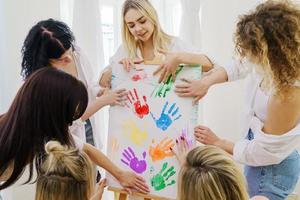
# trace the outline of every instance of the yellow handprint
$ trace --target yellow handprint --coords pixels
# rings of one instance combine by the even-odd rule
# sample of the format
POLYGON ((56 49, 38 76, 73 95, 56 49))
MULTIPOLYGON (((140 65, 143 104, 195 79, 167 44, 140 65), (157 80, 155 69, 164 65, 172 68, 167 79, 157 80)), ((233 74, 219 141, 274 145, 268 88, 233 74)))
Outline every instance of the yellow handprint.
POLYGON ((141 145, 148 137, 148 133, 144 130, 144 131, 139 128, 134 121, 126 121, 123 126, 125 130, 127 135, 128 135, 130 140, 135 144, 137 145, 141 145))
MULTIPOLYGON (((171 157, 174 156, 174 153, 170 151, 170 148, 174 146, 174 143, 171 142, 173 142, 172 139, 168 139, 168 137, 165 137, 161 142, 154 147, 152 146, 149 147, 149 154, 154 162, 155 161, 161 160, 167 157, 171 157)), ((152 143, 153 145, 155 142, 153 138, 152 143)))

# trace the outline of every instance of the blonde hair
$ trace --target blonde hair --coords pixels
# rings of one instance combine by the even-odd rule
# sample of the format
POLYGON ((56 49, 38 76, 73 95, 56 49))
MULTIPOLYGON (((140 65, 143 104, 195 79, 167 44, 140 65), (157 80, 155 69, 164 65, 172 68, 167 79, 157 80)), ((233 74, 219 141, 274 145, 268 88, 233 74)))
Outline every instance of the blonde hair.
POLYGON ((279 94, 281 96, 300 78, 300 7, 286 0, 276 1, 270 0, 257 6, 256 9, 248 14, 241 16, 237 26, 235 37, 236 51, 243 57, 247 57, 254 61, 259 65, 257 71, 262 75, 264 88, 268 90, 273 89, 275 94, 279 94))
POLYGON ((246 188, 246 183, 245 178, 232 159, 222 150, 213 146, 202 146, 194 149, 188 153, 185 165, 181 168, 178 188, 179 196, 179 200, 214 200, 218 199, 227 200, 231 200, 235 199, 240 200, 244 200, 249 199, 246 188))
POLYGON ((35 199, 38 200, 87 200, 91 197, 93 191, 94 183, 94 173, 92 164, 90 160, 86 154, 82 152, 77 149, 66 146, 62 146, 59 142, 55 141, 49 141, 45 146, 46 154, 46 158, 43 164, 42 163, 40 174, 38 175, 37 182, 36 194, 35 199))
POLYGON ((171 36, 165 33, 162 29, 160 25, 156 11, 149 1, 147 0, 126 0, 123 5, 122 14, 122 35, 123 43, 129 55, 129 58, 133 58, 137 57, 137 49, 142 47, 142 45, 141 41, 137 41, 134 37, 130 32, 128 27, 125 21, 125 16, 127 12, 131 9, 134 9, 138 11, 149 20, 154 26, 154 31, 152 36, 153 38, 154 53, 157 53, 157 50, 161 49, 166 51, 168 46, 171 42, 171 36))

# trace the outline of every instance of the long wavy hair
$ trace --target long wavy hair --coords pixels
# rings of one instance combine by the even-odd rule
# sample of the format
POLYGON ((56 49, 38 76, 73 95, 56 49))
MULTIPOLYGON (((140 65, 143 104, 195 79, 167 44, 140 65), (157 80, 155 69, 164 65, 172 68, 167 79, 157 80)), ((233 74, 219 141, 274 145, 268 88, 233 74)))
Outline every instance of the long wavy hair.
POLYGON ((4 174, 7 169, 12 169, 12 173, 7 180, 0 184, 0 190, 5 188, 16 182, 23 173, 26 166, 29 164, 30 168, 30 172, 29 177, 26 183, 31 181, 33 173, 34 160, 38 161, 39 155, 43 153, 45 143, 50 140, 56 140, 65 145, 73 146, 74 142, 68 130, 69 125, 75 120, 81 117, 87 106, 88 100, 87 91, 83 83, 70 75, 54 68, 43 68, 30 75, 18 92, 7 112, 1 116, 0 121, 0 177, 4 174))
POLYGON ((241 171, 230 157, 222 150, 213 146, 200 146, 190 151, 187 156, 186 162, 180 170, 178 188, 179 200, 224 200, 248 200, 249 198, 246 187, 246 181, 241 171))
POLYGON ((135 39, 133 35, 131 34, 127 25, 125 21, 125 16, 127 12, 131 9, 134 9, 138 11, 149 20, 154 26, 154 31, 152 36, 153 38, 154 53, 158 53, 157 52, 158 49, 167 50, 168 45, 171 43, 171 36, 165 33, 162 29, 160 25, 156 11, 149 1, 147 0, 126 0, 123 5, 122 14, 122 35, 123 43, 128 53, 130 58, 134 58, 137 57, 137 49, 142 47, 142 45, 141 41, 135 39))
POLYGON ((21 74, 25 80, 31 73, 40 68, 50 66, 50 59, 55 59, 59 58, 70 48, 74 49, 73 42, 74 44, 75 39, 73 34, 69 27, 64 23, 60 21, 52 19, 48 19, 39 22, 31 28, 25 40, 21 51, 22 55, 22 64, 21 74))
POLYGON ((64 200, 68 199, 77 200, 89 200, 93 192, 95 183, 94 178, 94 172, 92 163, 88 157, 84 152, 72 147, 67 146, 63 145, 56 141, 50 141, 45 145, 46 157, 41 167, 41 172, 37 179, 36 193, 35 200, 64 200))
POLYGON ((255 10, 245 15, 242 15, 237 25, 235 36, 235 44, 237 52, 243 57, 246 57, 258 64, 257 71, 263 76, 263 89, 272 90, 281 96, 291 86, 298 80, 300 79, 300 11, 299 6, 289 1, 276 1, 270 0, 257 6, 255 10))

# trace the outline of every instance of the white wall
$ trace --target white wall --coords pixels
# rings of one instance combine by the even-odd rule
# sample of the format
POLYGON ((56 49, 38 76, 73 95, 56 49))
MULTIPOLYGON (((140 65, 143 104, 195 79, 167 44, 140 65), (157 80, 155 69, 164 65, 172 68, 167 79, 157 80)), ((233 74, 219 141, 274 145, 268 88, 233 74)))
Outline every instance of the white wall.
MULTIPOLYGON (((17 91, 21 84, 20 69, 21 71, 21 50, 22 44, 29 30, 34 24, 40 20, 50 18, 48 17, 59 18, 60 13, 59 6, 60 1, 58 0, 5 0, 0 0, 0 57, 0 107, 0 113, 5 112, 9 106, 17 91)), ((28 176, 24 176, 17 184, 4 192, 4 200, 17 200, 22 199, 27 200, 34 199, 35 190, 33 185, 20 186, 28 176)))

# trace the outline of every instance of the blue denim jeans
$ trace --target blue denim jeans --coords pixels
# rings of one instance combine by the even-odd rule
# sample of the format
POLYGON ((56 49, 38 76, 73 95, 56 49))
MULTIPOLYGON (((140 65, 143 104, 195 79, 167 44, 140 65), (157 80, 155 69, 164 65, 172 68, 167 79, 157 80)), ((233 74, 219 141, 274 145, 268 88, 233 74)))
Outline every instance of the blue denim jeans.
POLYGON ((85 126, 86 142, 94 146, 95 146, 94 138, 93 135, 93 131, 91 123, 89 119, 88 119, 84 122, 86 122, 85 125, 85 126))
MULTIPOLYGON (((267 196, 270 200, 282 200, 286 198, 294 190, 298 180, 300 172, 300 156, 296 150, 293 152, 279 164, 259 167, 245 166, 244 173, 246 177, 248 185, 248 190, 250 197, 257 195, 267 196)), ((253 139, 253 134, 250 129, 247 138, 248 136, 249 141, 253 139)))

